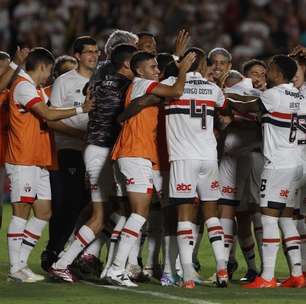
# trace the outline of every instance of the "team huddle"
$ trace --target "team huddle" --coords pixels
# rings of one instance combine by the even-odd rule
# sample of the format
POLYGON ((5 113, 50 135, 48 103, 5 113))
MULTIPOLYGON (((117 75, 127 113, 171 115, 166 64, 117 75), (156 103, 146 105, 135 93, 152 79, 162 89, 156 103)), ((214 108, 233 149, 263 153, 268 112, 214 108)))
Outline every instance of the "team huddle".
POLYGON ((217 287, 227 287, 238 265, 235 258, 236 246, 240 244, 247 266, 246 274, 240 279, 242 288, 306 287, 306 96, 306 49, 298 46, 288 55, 275 55, 266 62, 254 58, 243 64, 242 72, 232 69, 231 54, 224 48, 214 48, 207 54, 198 47, 187 47, 190 37, 184 29, 178 33, 173 53, 157 53, 155 37, 149 33, 135 34, 117 29, 109 37, 105 45, 106 60, 99 62, 100 52, 96 40, 89 36, 78 37, 73 44, 73 56, 64 55, 55 59, 49 50, 39 47, 30 50, 18 49, 13 61, 6 52, 0 52, 0 148, 1 188, 6 174, 10 183, 12 214, 7 234, 9 259, 8 280, 32 283, 44 280, 44 276, 34 273, 28 266, 28 260, 45 227, 49 223, 49 242, 41 255, 41 266, 52 279, 70 282, 86 280, 127 287, 138 287, 137 283, 158 277, 162 286, 177 286, 191 288, 205 284, 199 273, 201 265, 197 257, 203 234, 206 229, 215 259, 216 270, 210 279, 217 287), (290 273, 287 279, 278 283, 275 277, 275 268, 278 250, 281 240, 290 273), (103 268, 100 259, 102 246, 107 246, 107 257, 103 268), (144 239, 148 244, 147 260, 141 259, 144 239), (256 267, 255 258, 258 253, 261 267, 256 267))

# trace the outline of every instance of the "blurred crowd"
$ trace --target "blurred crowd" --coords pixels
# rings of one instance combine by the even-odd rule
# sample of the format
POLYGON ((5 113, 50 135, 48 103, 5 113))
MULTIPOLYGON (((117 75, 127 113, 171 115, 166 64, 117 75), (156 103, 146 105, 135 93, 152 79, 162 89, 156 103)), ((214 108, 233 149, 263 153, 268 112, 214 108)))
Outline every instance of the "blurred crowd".
POLYGON ((247 59, 255 57, 265 57, 277 53, 285 53, 291 48, 299 43, 306 45, 306 0, 142 0, 0 0, 0 49, 14 51, 17 44, 30 47, 40 45, 52 50, 57 55, 69 52, 69 47, 76 36, 83 34, 90 34, 96 38, 102 48, 107 37, 112 30, 118 28, 134 32, 145 31, 151 32, 157 36, 158 44, 163 51, 170 51, 178 29, 185 28, 190 31, 194 40, 192 44, 208 50, 218 45, 227 49, 233 54, 234 65, 247 59))

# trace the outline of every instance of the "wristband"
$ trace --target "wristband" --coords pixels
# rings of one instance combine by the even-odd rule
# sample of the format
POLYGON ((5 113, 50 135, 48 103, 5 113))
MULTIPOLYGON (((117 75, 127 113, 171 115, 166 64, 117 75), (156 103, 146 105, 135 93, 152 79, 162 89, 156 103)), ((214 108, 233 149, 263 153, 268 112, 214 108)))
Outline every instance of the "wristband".
POLYGON ((18 66, 19 65, 15 64, 12 60, 9 65, 10 68, 14 70, 17 70, 18 66))
POLYGON ((82 107, 81 107, 77 107, 75 108, 77 116, 79 114, 85 113, 84 112, 82 107))
POLYGON ((179 56, 178 56, 174 54, 173 53, 172 57, 175 61, 179 61, 179 56))

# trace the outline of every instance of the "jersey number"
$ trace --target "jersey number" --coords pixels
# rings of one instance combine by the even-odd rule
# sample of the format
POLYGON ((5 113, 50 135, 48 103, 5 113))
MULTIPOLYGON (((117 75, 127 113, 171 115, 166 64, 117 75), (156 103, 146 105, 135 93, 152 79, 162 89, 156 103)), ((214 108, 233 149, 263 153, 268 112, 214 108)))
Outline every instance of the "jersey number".
POLYGON ((197 108, 196 105, 196 100, 191 100, 190 103, 190 116, 193 118, 201 118, 202 128, 202 129, 206 129, 206 118, 207 112, 206 105, 202 105, 202 106, 197 108))

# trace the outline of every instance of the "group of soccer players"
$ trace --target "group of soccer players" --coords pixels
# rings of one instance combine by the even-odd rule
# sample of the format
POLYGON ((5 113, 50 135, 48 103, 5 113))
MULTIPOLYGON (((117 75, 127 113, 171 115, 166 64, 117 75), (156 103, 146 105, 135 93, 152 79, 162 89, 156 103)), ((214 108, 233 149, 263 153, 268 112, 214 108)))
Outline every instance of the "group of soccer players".
POLYGON ((38 47, 31 50, 18 49, 13 61, 6 52, 0 52, 1 184, 6 173, 10 182, 12 213, 7 235, 10 266, 8 276, 10 280, 31 283, 44 280, 44 276, 34 273, 28 266, 28 259, 45 227, 49 222, 49 241, 41 256, 41 265, 51 278, 71 282, 89 278, 99 282, 129 287, 137 287, 137 281, 158 277, 162 286, 177 286, 193 288, 204 283, 199 274, 198 252, 205 226, 216 262, 216 272, 211 279, 219 287, 227 287, 237 264, 235 257, 235 248, 239 242, 247 264, 247 271, 241 282, 243 288, 305 287, 306 270, 306 156, 306 113, 305 86, 306 50, 302 47, 295 48, 290 54, 273 56, 268 62, 254 59, 244 63, 242 73, 232 69, 231 54, 223 48, 215 48, 207 54, 200 48, 188 47, 189 33, 184 30, 179 32, 173 53, 157 53, 155 37, 149 33, 135 34, 117 29, 109 37, 105 45, 106 60, 99 63, 100 51, 94 38, 87 36, 78 37, 73 44, 73 56, 64 55, 55 60, 51 51, 38 47), (277 284, 275 277, 275 266, 279 245, 282 241, 290 273, 289 278, 277 284), (107 257, 103 270, 99 261, 101 247, 107 245, 107 257), (143 240, 148 242, 148 256, 146 261, 141 260, 143 240), (261 262, 260 269, 255 264, 255 242, 255 235, 261 262))

